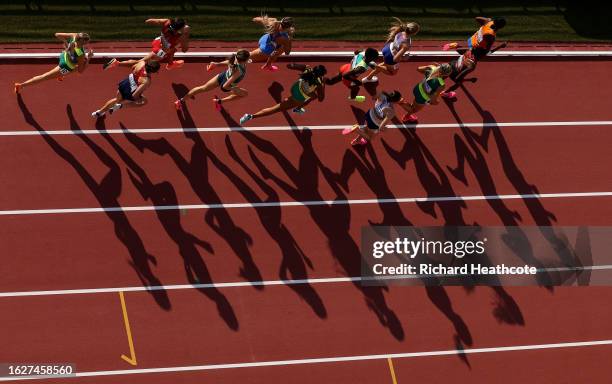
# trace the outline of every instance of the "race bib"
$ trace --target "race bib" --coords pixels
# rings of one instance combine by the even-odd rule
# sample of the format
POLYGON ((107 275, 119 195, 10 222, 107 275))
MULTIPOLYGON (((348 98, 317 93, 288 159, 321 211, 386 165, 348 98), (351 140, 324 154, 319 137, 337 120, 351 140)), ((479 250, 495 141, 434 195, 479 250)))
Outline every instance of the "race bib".
POLYGON ((156 56, 160 58, 164 58, 166 56, 166 52, 162 49, 160 49, 156 54, 156 56))

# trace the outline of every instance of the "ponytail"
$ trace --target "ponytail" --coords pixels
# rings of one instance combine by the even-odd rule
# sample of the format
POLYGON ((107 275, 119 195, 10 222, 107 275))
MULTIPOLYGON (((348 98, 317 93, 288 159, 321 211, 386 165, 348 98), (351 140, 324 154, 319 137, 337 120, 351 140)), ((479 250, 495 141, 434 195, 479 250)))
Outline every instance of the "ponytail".
POLYGON ((415 35, 419 32, 420 28, 419 24, 415 22, 409 22, 405 23, 400 19, 396 17, 392 17, 394 21, 389 29, 389 32, 386 43, 392 42, 397 34, 402 32, 406 32, 410 36, 415 35))

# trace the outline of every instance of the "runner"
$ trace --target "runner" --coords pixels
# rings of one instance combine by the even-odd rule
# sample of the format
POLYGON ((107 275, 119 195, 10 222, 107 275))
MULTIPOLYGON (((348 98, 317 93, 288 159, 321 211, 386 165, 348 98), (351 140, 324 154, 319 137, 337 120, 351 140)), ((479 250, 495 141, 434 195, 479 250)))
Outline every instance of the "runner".
POLYGON ((259 118, 288 110, 294 108, 300 108, 313 101, 315 97, 320 101, 323 101, 325 96, 324 87, 324 77, 327 72, 325 66, 318 65, 313 68, 308 67, 301 73, 298 80, 291 86, 291 95, 287 97, 280 103, 268 108, 263 109, 256 113, 243 115, 239 123, 243 125, 247 122, 255 118, 259 118))
MULTIPOLYGON (((166 63, 166 69, 170 70, 183 66, 184 60, 174 60, 174 55, 180 45, 181 52, 187 52, 189 48, 189 42, 190 26, 187 25, 184 19, 178 18, 173 19, 148 19, 144 22, 149 25, 154 25, 161 26, 161 35, 152 41, 152 51, 142 59, 146 61, 158 61, 161 63, 166 63)), ((120 66, 130 67, 136 64, 140 60, 131 60, 119 61, 114 58, 103 65, 104 70, 120 66)))
POLYGON ((436 64, 432 65, 418 67, 418 71, 425 74, 425 78, 416 85, 413 89, 414 100, 411 104, 405 101, 398 103, 407 112, 402 119, 403 122, 417 123, 418 119, 415 113, 421 110, 425 105, 430 104, 435 105, 439 103, 438 98, 440 93, 444 91, 445 83, 443 78, 449 76, 452 70, 451 65, 446 63, 440 65, 436 64))
POLYGON ((250 52, 246 50, 240 50, 231 55, 228 59, 221 62, 212 62, 207 65, 207 70, 210 71, 217 66, 222 65, 226 65, 227 69, 212 78, 204 85, 193 88, 183 97, 174 102, 176 109, 182 111, 183 105, 186 105, 188 99, 195 99, 195 95, 200 93, 209 91, 217 87, 223 92, 230 94, 221 99, 216 96, 213 99, 215 107, 219 112, 222 109, 221 104, 235 99, 248 96, 248 90, 238 87, 238 83, 243 80, 246 74, 246 68, 249 61, 250 52))
POLYGON ((345 135, 355 132, 358 133, 351 142, 351 145, 364 145, 371 141, 372 137, 376 134, 384 132, 387 126, 395 116, 394 104, 400 101, 402 97, 399 91, 394 91, 390 93, 382 92, 377 96, 374 107, 367 111, 365 115, 365 124, 363 127, 358 123, 351 128, 344 129, 342 133, 345 135))
POLYGON ((86 51, 86 46, 90 40, 90 36, 86 33, 56 33, 55 37, 63 41, 65 50, 60 53, 58 66, 43 74, 34 77, 22 83, 14 83, 14 91, 18 95, 24 87, 30 86, 47 80, 54 79, 63 80, 64 77, 74 72, 83 73, 87 67, 89 60, 93 55, 93 50, 86 51))
POLYGON ((350 89, 349 100, 360 102, 364 102, 366 98, 362 95, 358 95, 362 82, 358 80, 358 76, 366 72, 368 68, 376 68, 375 60, 378 58, 379 54, 377 50, 373 48, 368 48, 363 52, 358 50, 354 52, 354 56, 351 62, 341 66, 338 74, 330 79, 326 79, 325 84, 328 85, 333 85, 341 81, 350 89))
POLYGON ((141 107, 147 104, 147 100, 142 93, 151 85, 151 74, 158 72, 160 65, 158 61, 152 61, 146 62, 144 59, 139 61, 132 67, 132 71, 127 78, 119 82, 116 96, 105 103, 102 108, 93 112, 91 117, 98 118, 104 116, 106 112, 112 113, 124 107, 141 107))
POLYGON ((260 37, 258 44, 258 48, 250 52, 251 58, 254 62, 260 62, 265 61, 265 63, 261 68, 265 70, 275 71, 279 69, 274 63, 280 55, 284 54, 289 55, 291 50, 293 34, 295 33, 295 27, 293 18, 289 17, 285 17, 280 20, 266 16, 254 17, 253 21, 264 26, 265 30, 265 34, 260 37))
POLYGON ((398 18, 394 17, 395 22, 390 26, 388 38, 382 51, 383 59, 383 63, 379 64, 365 77, 360 81, 365 82, 375 82, 379 80, 375 75, 382 72, 388 75, 395 75, 399 69, 399 64, 404 54, 410 50, 412 40, 411 37, 417 34, 420 30, 420 26, 414 22, 405 23, 398 18))

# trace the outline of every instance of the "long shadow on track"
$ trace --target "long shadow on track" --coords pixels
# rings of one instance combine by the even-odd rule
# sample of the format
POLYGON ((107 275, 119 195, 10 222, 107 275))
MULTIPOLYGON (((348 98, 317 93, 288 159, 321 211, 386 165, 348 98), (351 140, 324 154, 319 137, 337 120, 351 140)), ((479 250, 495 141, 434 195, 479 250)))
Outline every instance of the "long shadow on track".
MULTIPOLYGON (((101 207, 120 207, 118 199, 121 192, 122 181, 120 167, 105 151, 85 135, 78 135, 95 154, 98 158, 109 170, 99 183, 87 169, 79 162, 75 156, 62 146, 51 136, 46 134, 45 130, 34 118, 23 101, 22 97, 18 95, 17 100, 26 122, 40 132, 42 137, 52 149, 59 156, 72 166, 98 201, 101 207)), ((156 263, 155 258, 147 252, 144 243, 129 221, 125 213, 120 210, 111 212, 105 211, 108 218, 113 222, 116 236, 126 248, 131 258, 130 264, 135 270, 143 285, 148 286, 162 286, 161 282, 153 273, 149 263, 156 263)), ((148 290, 160 307, 166 310, 170 310, 171 306, 167 293, 164 289, 148 290)), ((76 132, 81 130, 73 115, 71 106, 67 105, 67 112, 71 129, 76 132)))
MULTIPOLYGON (((249 151, 251 159, 258 169, 259 173, 264 180, 271 180, 296 201, 317 200, 324 200, 319 191, 318 184, 319 169, 336 194, 338 200, 347 200, 346 196, 340 187, 338 176, 325 166, 317 156, 311 143, 312 131, 308 129, 299 130, 294 128, 293 133, 302 148, 299 164, 297 168, 270 142, 248 131, 240 131, 240 134, 258 150, 272 157, 283 170, 291 182, 287 182, 270 172, 266 166, 249 146, 249 151)), ((316 206, 312 205, 306 206, 312 218, 326 236, 331 253, 341 265, 347 276, 357 276, 361 275, 360 264, 361 256, 359 248, 349 233, 350 213, 350 206, 345 204, 337 204, 333 204, 316 206)), ((395 313, 387 306, 383 292, 387 287, 369 287, 354 283, 355 287, 361 291, 366 301, 366 305, 375 313, 382 325, 388 328, 391 333, 396 339, 401 340, 405 339, 405 333, 401 324, 395 313)), ((224 117, 228 126, 234 127, 238 124, 225 112, 224 117)), ((294 121, 290 117, 287 122, 295 127, 294 121)), ((251 169, 250 174, 255 174, 251 169)))
MULTIPOLYGON (((166 232, 179 248, 179 252, 183 260, 188 281, 193 284, 212 284, 212 278, 196 246, 199 246, 208 252, 213 253, 211 245, 186 231, 181 224, 181 213, 177 210, 155 210, 158 218, 166 232)), ((101 134, 109 143, 128 167, 128 174, 132 182, 143 198, 149 200, 156 206, 178 206, 178 200, 173 186, 167 181, 153 183, 146 173, 109 134, 101 134)), ((220 316, 232 330, 237 330, 239 326, 238 320, 230 303, 227 299, 218 289, 211 287, 209 288, 197 289, 215 303, 220 316)), ((105 132, 104 120, 99 118, 96 128, 101 132, 105 132)), ((125 127, 121 124, 122 129, 126 131, 125 127)))
MULTIPOLYGON (((209 182, 208 173, 209 160, 212 161, 213 153, 206 146, 198 132, 185 132, 185 136, 194 142, 191 154, 191 158, 188 160, 164 138, 150 140, 146 140, 133 133, 126 133, 127 139, 141 151, 148 150, 161 156, 168 154, 188 180, 193 190, 204 204, 221 204, 222 200, 209 182)), ((236 225, 225 208, 208 209, 205 215, 205 222, 220 236, 225 240, 228 245, 241 261, 240 275, 247 281, 261 281, 262 277, 259 270, 255 264, 249 248, 253 242, 251 236, 241 228, 236 225)), ((179 111, 178 115, 182 128, 195 128, 195 123, 188 112, 183 116, 179 111)), ((186 87, 174 85, 175 91, 180 97, 186 93, 186 87)), ((263 286, 254 284, 255 289, 262 290, 263 286)))

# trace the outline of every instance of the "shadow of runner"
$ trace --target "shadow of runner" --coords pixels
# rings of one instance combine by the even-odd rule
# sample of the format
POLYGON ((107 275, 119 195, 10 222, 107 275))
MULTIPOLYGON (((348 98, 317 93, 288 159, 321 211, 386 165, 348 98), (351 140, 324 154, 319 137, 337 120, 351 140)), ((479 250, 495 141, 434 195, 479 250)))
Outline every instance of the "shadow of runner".
MULTIPOLYGON (((204 204, 222 204, 221 199, 208 180, 208 163, 212 152, 206 146, 198 132, 186 132, 185 136, 194 142, 189 161, 164 138, 148 140, 144 139, 133 133, 126 132, 126 138, 141 151, 148 150, 161 156, 168 155, 174 162, 187 179, 195 193, 204 204)), ((242 263, 239 275, 248 281, 261 281, 262 277, 252 258, 249 248, 252 243, 252 237, 241 228, 236 226, 226 208, 218 207, 213 209, 208 209, 204 217, 205 221, 217 234, 223 238, 242 263)), ((178 112, 178 117, 183 128, 195 128, 195 124, 186 107, 185 116, 178 112)), ((187 92, 187 88, 183 85, 172 84, 178 97, 187 92)), ((264 289, 264 285, 252 285, 255 289, 260 290, 264 289)))
MULTIPOLYGON (((98 201, 101 207, 117 207, 117 210, 104 212, 113 223, 116 236, 126 248, 131 258, 130 265, 136 272, 143 285, 147 287, 157 287, 147 290, 153 297, 159 306, 165 310, 171 310, 171 304, 162 283, 153 273, 149 263, 157 264, 155 258, 146 251, 144 243, 130 223, 125 213, 121 209, 118 199, 121 192, 121 172, 118 164, 86 135, 78 135, 92 150, 101 162, 110 170, 99 183, 77 159, 74 155, 63 147, 37 123, 19 94, 17 97, 18 103, 26 122, 40 132, 42 137, 57 155, 71 165, 98 201)), ((73 131, 80 131, 81 129, 74 118, 71 106, 67 104, 67 114, 70 121, 70 126, 73 131)))
MULTIPOLYGON (((179 252, 183 260, 188 281, 192 284, 212 284, 213 282, 209 272, 196 246, 199 246, 208 252, 213 254, 213 250, 210 244, 198 238, 184 229, 181 223, 181 215, 179 210, 171 209, 169 210, 155 210, 156 214, 166 232, 179 248, 179 252)), ((178 206, 178 200, 173 186, 168 182, 153 183, 149 178, 143 168, 139 166, 109 134, 102 134, 128 167, 128 174, 132 182, 144 199, 149 200, 156 206, 178 206)), ((219 314, 231 330, 238 330, 239 324, 233 309, 226 297, 215 287, 197 288, 202 293, 215 303, 219 314)), ((98 130, 105 131, 104 123, 100 120, 101 124, 97 126, 98 130)), ((121 128, 126 131, 125 126, 120 123, 121 128)))
MULTIPOLYGON (((318 189, 318 176, 320 170, 326 180, 337 195, 336 200, 347 200, 346 196, 338 185, 338 177, 324 165, 316 155, 312 146, 312 130, 305 129, 292 131, 303 149, 297 168, 277 149, 275 145, 246 130, 239 132, 258 150, 273 157, 289 178, 292 184, 271 173, 266 166, 249 147, 249 151, 251 159, 258 169, 262 179, 271 179, 290 196, 296 201, 319 200, 324 200, 318 189)), ((332 203, 321 205, 307 205, 310 215, 326 237, 332 254, 340 264, 347 275, 352 277, 361 275, 361 254, 358 246, 349 233, 350 219, 350 206, 346 204, 336 204, 332 203)), ((383 292, 384 287, 374 286, 363 286, 358 282, 354 282, 354 286, 361 291, 364 296, 367 305, 376 315, 383 326, 387 327, 393 336, 399 340, 403 340, 405 336, 401 323, 394 312, 387 306, 383 292)), ((229 126, 234 126, 233 120, 226 114, 226 120, 229 126)), ((254 174, 252 170, 248 173, 254 174)))
MULTIPOLYGON (((281 280, 304 280, 308 279, 307 267, 313 269, 312 262, 304 253, 286 226, 281 222, 282 210, 281 206, 271 206, 255 208, 261 223, 270 236, 276 243, 282 254, 282 260, 279 270, 279 276, 281 280)), ((241 192, 247 201, 261 203, 279 201, 278 194, 255 173, 251 170, 237 154, 229 138, 226 134, 225 143, 230 155, 249 175, 263 191, 267 195, 267 199, 261 199, 251 187, 216 158, 212 161, 241 192)), ((320 297, 309 283, 288 285, 288 287, 298 294, 301 298, 307 302, 318 317, 327 318, 327 311, 320 297)), ((249 149, 250 156, 254 156, 253 152, 249 149)))

